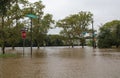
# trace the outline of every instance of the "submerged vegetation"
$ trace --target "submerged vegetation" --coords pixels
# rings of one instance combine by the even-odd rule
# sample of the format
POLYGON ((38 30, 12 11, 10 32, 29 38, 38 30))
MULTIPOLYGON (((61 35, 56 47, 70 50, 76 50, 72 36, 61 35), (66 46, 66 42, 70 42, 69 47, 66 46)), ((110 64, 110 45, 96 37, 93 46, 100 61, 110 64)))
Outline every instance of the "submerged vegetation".
POLYGON ((10 54, 0 54, 0 58, 8 58, 13 57, 17 57, 17 55, 15 54, 8 53, 10 54))

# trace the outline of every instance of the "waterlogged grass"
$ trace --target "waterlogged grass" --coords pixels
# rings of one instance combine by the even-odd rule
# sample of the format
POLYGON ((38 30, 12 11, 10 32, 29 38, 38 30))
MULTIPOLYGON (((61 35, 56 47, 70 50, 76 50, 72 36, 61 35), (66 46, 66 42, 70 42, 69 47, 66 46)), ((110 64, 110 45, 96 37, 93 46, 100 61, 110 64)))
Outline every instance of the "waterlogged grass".
POLYGON ((17 57, 17 54, 0 54, 0 58, 6 58, 13 57, 17 57))

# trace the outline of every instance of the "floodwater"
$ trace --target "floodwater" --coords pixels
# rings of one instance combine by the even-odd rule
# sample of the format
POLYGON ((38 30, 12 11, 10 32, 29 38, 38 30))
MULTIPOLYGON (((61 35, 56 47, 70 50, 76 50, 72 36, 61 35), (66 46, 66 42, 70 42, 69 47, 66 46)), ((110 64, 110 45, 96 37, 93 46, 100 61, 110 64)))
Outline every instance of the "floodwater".
POLYGON ((67 47, 43 47, 38 50, 35 46, 33 49, 33 53, 32 58, 30 54, 30 49, 29 47, 25 48, 25 52, 23 57, 22 52, 22 48, 18 47, 14 50, 11 50, 11 48, 7 48, 6 51, 8 53, 16 53, 20 56, 18 57, 0 58, 0 78, 120 78, 120 50, 118 49, 94 49, 90 47, 85 47, 84 49, 80 47, 71 48, 67 47))

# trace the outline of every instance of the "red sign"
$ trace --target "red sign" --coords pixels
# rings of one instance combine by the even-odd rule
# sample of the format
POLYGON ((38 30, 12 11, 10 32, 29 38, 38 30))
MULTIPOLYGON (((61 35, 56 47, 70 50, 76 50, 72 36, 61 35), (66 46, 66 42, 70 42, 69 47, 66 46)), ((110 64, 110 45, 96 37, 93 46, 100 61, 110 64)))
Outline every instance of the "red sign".
POLYGON ((22 31, 22 38, 25 39, 26 37, 26 32, 24 31, 22 31))

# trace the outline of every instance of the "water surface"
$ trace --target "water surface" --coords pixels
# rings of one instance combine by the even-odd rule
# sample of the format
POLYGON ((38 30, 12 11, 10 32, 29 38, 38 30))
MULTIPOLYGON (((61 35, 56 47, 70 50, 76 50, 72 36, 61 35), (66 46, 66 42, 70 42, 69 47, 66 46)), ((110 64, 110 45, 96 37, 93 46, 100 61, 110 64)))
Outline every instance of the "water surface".
POLYGON ((33 49, 33 53, 32 58, 30 54, 30 49, 29 47, 25 48, 25 53, 23 57, 22 53, 23 49, 19 47, 18 46, 15 50, 11 50, 11 48, 7 48, 6 51, 8 53, 16 53, 20 56, 19 57, 9 58, 0 58, 0 78, 119 78, 120 76, 120 50, 118 49, 94 49, 90 47, 85 47, 84 49, 80 47, 71 48, 67 47, 43 47, 38 50, 35 46, 33 49))

